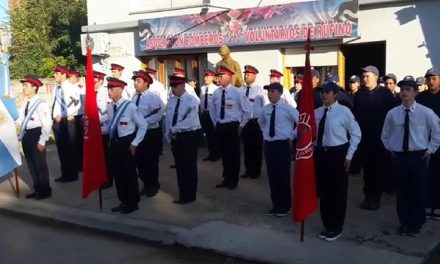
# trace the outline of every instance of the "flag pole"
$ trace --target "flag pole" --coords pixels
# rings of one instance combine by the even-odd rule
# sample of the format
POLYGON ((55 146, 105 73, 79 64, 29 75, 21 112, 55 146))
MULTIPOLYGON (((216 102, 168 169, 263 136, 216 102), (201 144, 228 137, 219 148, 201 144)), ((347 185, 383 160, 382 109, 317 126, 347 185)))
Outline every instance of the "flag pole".
POLYGON ((300 241, 303 242, 304 240, 304 229, 305 221, 303 221, 305 220, 301 221, 301 228, 300 241))
POLYGON ((20 197, 19 182, 18 175, 18 171, 16 167, 12 172, 13 176, 14 174, 15 182, 15 192, 18 199, 20 197))
POLYGON ((103 208, 102 191, 102 188, 99 188, 99 208, 101 212, 103 208))

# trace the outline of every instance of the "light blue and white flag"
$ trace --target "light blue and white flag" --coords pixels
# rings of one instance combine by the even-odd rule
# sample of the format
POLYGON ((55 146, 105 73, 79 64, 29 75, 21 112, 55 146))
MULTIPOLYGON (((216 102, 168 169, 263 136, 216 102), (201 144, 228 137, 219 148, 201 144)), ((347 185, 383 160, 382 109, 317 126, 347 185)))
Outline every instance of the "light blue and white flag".
POLYGON ((14 120, 18 119, 19 115, 18 112, 13 95, 11 85, 9 66, 9 62, 10 54, 6 53, 4 53, 1 60, 0 75, 0 99, 8 110, 10 114, 14 120))
POLYGON ((21 165, 21 158, 19 150, 19 145, 16 132, 16 127, 14 121, 11 116, 9 112, 1 100, 0 101, 0 177, 5 176, 14 169, 21 165))

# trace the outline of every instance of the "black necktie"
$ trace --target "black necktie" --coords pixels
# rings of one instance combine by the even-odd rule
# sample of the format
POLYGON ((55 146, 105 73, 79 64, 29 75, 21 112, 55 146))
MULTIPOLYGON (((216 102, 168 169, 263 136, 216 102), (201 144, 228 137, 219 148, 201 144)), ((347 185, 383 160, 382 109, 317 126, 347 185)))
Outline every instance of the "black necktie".
POLYGON ((247 86, 246 95, 246 97, 249 97, 250 86, 247 86))
POLYGON ((273 105, 273 107, 270 120, 269 135, 270 137, 274 137, 275 135, 275 113, 276 105, 273 105))
POLYGON ((328 110, 328 108, 325 108, 324 113, 324 114, 321 119, 318 126, 318 134, 317 145, 318 147, 322 147, 322 144, 324 132, 325 123, 328 110))
POLYGON ((26 105, 24 115, 25 113, 25 117, 28 115, 28 111, 30 102, 29 100, 26 105))
POLYGON ((178 115, 178 111, 180 104, 180 98, 178 98, 177 101, 175 108, 173 117, 172 122, 172 126, 174 126, 177 122, 178 115))
POLYGON ((207 110, 208 108, 208 87, 206 87, 205 92, 204 105, 204 109, 207 110))
POLYGON ((140 101, 141 95, 143 95, 139 93, 137 94, 138 96, 136 100, 136 106, 138 106, 140 101))
MULTIPOLYGON (((118 124, 115 124, 114 137, 118 137, 118 124)), ((115 103, 113 106, 114 113, 113 118, 116 118, 117 109, 117 105, 115 103)))
POLYGON ((220 117, 222 119, 224 119, 225 115, 225 89, 223 89, 222 93, 221 102, 220 117))
POLYGON ((409 134, 410 130, 409 123, 409 115, 410 109, 405 109, 405 115, 404 128, 403 145, 403 151, 408 151, 409 149, 409 134))

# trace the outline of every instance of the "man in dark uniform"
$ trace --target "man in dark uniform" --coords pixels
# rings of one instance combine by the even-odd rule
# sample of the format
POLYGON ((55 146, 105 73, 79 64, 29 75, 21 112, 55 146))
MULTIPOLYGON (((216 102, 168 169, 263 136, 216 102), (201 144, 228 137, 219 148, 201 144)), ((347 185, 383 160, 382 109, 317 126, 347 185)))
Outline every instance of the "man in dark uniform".
POLYGON ((401 100, 400 95, 397 91, 397 79, 396 75, 392 73, 389 73, 383 77, 384 85, 385 87, 389 89, 393 96, 395 101, 395 104, 396 106, 401 104, 401 100))
POLYGON ((20 124, 22 130, 19 138, 22 142, 24 155, 33 181, 33 192, 25 196, 29 199, 32 198, 39 200, 49 198, 51 195, 51 190, 49 180, 49 173, 46 158, 46 143, 49 139, 50 129, 51 131, 52 121, 48 104, 37 95, 39 87, 43 85, 41 81, 35 77, 29 76, 20 81, 23 85, 23 94, 27 97, 28 101, 23 106, 20 112, 20 117, 16 122, 20 124))
POLYGON ((421 227, 425 222, 425 210, 427 193, 428 169, 428 165, 432 156, 440 146, 440 118, 429 108, 417 103, 415 100, 417 93, 417 84, 412 76, 407 76, 397 84, 401 89, 402 104, 392 109, 386 116, 381 137, 386 148, 393 153, 397 176, 397 212, 401 226, 399 227, 398 234, 415 237, 419 236, 421 227))
POLYGON ((169 100, 167 105, 166 124, 167 131, 166 138, 171 141, 173 154, 175 158, 177 176, 179 191, 179 198, 173 202, 177 204, 187 204, 196 200, 198 176, 197 173, 197 158, 199 138, 199 131, 201 127, 198 114, 199 103, 200 101, 185 90, 186 78, 170 75, 169 80, 173 95, 169 100))
POLYGON ((123 214, 127 214, 132 212, 138 210, 139 194, 138 182, 136 170, 136 148, 143 139, 147 129, 147 125, 143 117, 134 103, 122 97, 123 89, 127 85, 124 81, 111 77, 107 77, 107 84, 109 95, 112 101, 108 106, 108 111, 110 119, 110 140, 109 152, 110 172, 115 180, 118 199, 121 201, 120 205, 111 209, 112 212, 119 212, 123 214))
POLYGON ((386 167, 390 166, 391 158, 390 154, 384 147, 380 137, 384 120, 388 111, 393 108, 395 104, 394 99, 390 91, 384 87, 378 86, 379 70, 374 66, 371 65, 361 69, 363 70, 363 87, 359 90, 354 99, 354 103, 353 112, 360 126, 362 132, 361 147, 360 149, 361 153, 363 169, 364 185, 363 189, 365 197, 360 206, 362 209, 373 210, 377 210, 380 206, 381 200, 381 196, 384 190, 384 184, 387 173, 391 170, 386 167))
MULTIPOLYGON (((323 105, 320 97, 320 85, 319 87, 320 81, 320 73, 318 70, 314 69, 311 70, 312 76, 312 84, 314 100, 314 107, 315 109, 323 105)), ((301 95, 302 94, 300 90, 297 95, 297 101, 299 102, 301 95)), ((299 108, 297 109, 301 112, 299 108)))
MULTIPOLYGON (((429 199, 427 207, 428 211, 427 214, 427 218, 435 220, 440 220, 440 150, 437 150, 431 157, 429 168, 430 179, 429 190, 429 199)), ((426 83, 429 89, 420 93, 417 97, 417 102, 433 110, 436 115, 440 117, 440 71, 435 68, 431 68, 425 73, 426 83)))

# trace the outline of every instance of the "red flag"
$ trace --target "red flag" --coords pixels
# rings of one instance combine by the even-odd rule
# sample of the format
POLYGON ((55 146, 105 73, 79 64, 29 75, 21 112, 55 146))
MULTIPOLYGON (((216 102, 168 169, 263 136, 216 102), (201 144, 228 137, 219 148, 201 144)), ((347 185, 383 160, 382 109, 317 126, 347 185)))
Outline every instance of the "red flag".
POLYGON ((310 50, 313 49, 310 45, 310 38, 308 38, 305 48, 306 52, 306 57, 303 84, 299 101, 299 110, 300 108, 298 127, 297 125, 298 136, 296 148, 297 153, 294 171, 293 190, 293 218, 294 222, 304 221, 308 216, 316 210, 318 205, 317 201, 316 186, 313 152, 313 141, 316 137, 316 126, 314 112, 314 93, 312 85, 312 81, 310 61, 310 50))
POLYGON ((107 175, 105 163, 104 149, 102 137, 95 90, 94 89, 94 82, 92 64, 91 48, 87 46, 86 82, 85 112, 84 117, 84 138, 83 173, 83 180, 82 197, 87 198, 90 193, 100 188, 103 184, 107 182, 107 175))

